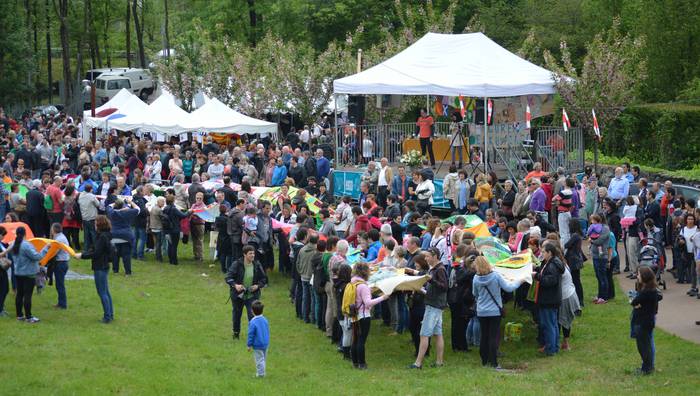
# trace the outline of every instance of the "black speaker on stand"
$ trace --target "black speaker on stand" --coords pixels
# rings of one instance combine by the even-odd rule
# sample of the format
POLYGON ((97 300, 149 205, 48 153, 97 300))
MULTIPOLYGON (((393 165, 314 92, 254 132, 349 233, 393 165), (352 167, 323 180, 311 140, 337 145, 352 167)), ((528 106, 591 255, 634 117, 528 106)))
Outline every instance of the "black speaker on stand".
MULTIPOLYGON (((484 108, 484 99, 476 99, 476 108, 474 120, 476 125, 484 125, 484 119, 485 115, 484 108)), ((491 119, 488 125, 492 125, 494 117, 495 111, 494 105, 492 100, 492 114, 491 119)))
POLYGON ((348 96, 348 122, 356 124, 356 125, 363 124, 365 120, 365 104, 366 100, 364 96, 348 96))

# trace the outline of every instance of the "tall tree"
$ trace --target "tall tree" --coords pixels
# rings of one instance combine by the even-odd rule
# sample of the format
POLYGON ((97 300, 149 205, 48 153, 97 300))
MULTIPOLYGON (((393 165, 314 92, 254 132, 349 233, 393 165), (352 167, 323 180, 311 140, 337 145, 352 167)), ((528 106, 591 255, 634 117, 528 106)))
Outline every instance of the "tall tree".
POLYGON ((111 17, 110 12, 110 2, 105 0, 104 5, 104 15, 103 32, 103 36, 104 50, 106 59, 107 67, 112 67, 111 57, 111 53, 109 45, 109 31, 108 26, 109 28, 111 22, 110 17, 111 17))
POLYGON ((51 45, 51 19, 50 17, 51 13, 49 4, 49 0, 45 0, 46 31, 46 38, 47 60, 47 65, 48 97, 50 102, 52 101, 53 89, 52 60, 51 45))
POLYGON ((131 69, 131 30, 130 21, 131 13, 130 0, 126 0, 126 22, 125 26, 126 42, 126 50, 127 66, 131 69))
POLYGON ((164 0, 164 47, 165 52, 164 54, 166 58, 170 56, 170 51, 169 28, 169 15, 168 0, 164 0))
MULTIPOLYGON (((643 57, 644 40, 620 33, 620 21, 616 17, 610 30, 599 33, 587 47, 587 54, 583 61, 583 66, 579 74, 576 70, 565 42, 561 46, 562 60, 561 64, 545 49, 544 56, 548 68, 554 72, 557 90, 566 107, 568 113, 574 123, 592 132, 593 124, 592 110, 595 110, 598 122, 604 137, 606 126, 610 125, 620 114, 625 107, 637 98, 640 90, 640 83, 646 76, 646 63, 643 57)), ((615 140, 604 138, 605 143, 615 140)), ((596 146, 596 166, 597 164, 597 144, 596 146)))
POLYGON ((33 58, 26 55, 31 53, 31 41, 27 41, 27 26, 21 19, 16 17, 19 13, 16 2, 8 1, 0 1, 0 77, 0 103, 8 105, 26 103, 31 97, 33 88, 26 84, 27 75, 34 70, 33 58))
POLYGON ((58 0, 58 4, 53 0, 54 8, 59 21, 59 34, 61 42, 62 54, 62 60, 64 87, 62 99, 63 102, 66 106, 73 103, 73 84, 71 72, 71 65, 68 21, 69 13, 69 0, 58 0))
POLYGON ((139 17, 138 10, 138 0, 133 0, 132 5, 132 11, 134 22, 135 28, 135 32, 137 37, 139 56, 139 63, 141 68, 146 68, 146 64, 145 51, 143 39, 143 31, 141 22, 139 17))
POLYGON ((247 0, 249 15, 249 21, 250 27, 249 38, 251 46, 255 47, 257 43, 257 23, 258 15, 256 12, 255 4, 255 0, 247 0))

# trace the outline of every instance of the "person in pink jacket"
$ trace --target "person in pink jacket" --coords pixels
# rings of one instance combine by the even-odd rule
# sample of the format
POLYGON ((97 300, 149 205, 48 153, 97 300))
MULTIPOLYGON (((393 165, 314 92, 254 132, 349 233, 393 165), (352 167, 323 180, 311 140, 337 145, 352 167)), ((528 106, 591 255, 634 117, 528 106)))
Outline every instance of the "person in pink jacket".
POLYGON ((389 298, 389 295, 383 295, 374 299, 371 298, 371 293, 370 288, 366 283, 370 274, 369 266, 365 263, 357 263, 354 269, 355 274, 350 281, 353 283, 357 283, 355 303, 358 309, 357 321, 353 322, 353 339, 351 347, 351 355, 353 363, 353 367, 359 369, 367 369, 365 357, 365 346, 369 333, 371 322, 371 308, 375 305, 389 298))

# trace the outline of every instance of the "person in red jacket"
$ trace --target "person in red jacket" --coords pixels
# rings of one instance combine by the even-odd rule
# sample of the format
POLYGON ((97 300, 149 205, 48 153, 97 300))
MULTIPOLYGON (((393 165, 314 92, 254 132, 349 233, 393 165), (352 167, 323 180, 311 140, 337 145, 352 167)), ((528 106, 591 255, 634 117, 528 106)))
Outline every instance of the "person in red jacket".
POLYGON ((369 221, 368 216, 363 214, 361 208, 358 206, 353 206, 352 212, 354 219, 354 227, 350 235, 345 239, 350 243, 354 243, 357 239, 359 232, 369 232, 371 226, 369 221))

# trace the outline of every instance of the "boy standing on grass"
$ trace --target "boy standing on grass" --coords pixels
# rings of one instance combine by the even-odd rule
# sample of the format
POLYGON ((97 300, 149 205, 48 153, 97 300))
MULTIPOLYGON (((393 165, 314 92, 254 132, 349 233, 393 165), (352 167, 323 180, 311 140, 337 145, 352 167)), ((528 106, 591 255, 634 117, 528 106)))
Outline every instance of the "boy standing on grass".
POLYGON ((268 350, 270 333, 269 330, 269 324, 267 320, 263 315, 264 304, 261 301, 257 300, 252 303, 252 310, 255 316, 250 320, 248 330, 248 339, 247 343, 248 351, 253 351, 256 367, 256 377, 264 377, 265 375, 267 348, 268 350))

